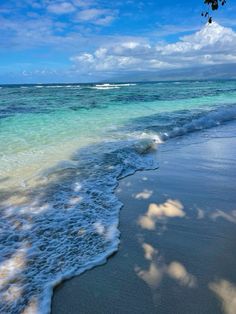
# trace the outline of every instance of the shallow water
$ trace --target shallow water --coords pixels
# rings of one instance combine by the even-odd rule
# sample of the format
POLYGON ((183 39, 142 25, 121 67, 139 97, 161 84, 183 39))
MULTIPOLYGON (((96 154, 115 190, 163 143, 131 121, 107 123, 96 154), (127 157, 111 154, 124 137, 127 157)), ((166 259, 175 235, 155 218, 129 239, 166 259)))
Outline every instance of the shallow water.
POLYGON ((0 89, 0 145, 1 251, 0 263, 1 285, 1 313, 18 313, 24 310, 43 313, 49 311, 52 286, 61 280, 79 273, 105 260, 107 256, 116 250, 119 242, 118 214, 122 205, 113 193, 119 178, 143 169, 152 169, 158 166, 153 152, 158 144, 171 138, 217 126, 236 120, 236 81, 209 81, 207 82, 169 82, 126 84, 4 86, 0 89))

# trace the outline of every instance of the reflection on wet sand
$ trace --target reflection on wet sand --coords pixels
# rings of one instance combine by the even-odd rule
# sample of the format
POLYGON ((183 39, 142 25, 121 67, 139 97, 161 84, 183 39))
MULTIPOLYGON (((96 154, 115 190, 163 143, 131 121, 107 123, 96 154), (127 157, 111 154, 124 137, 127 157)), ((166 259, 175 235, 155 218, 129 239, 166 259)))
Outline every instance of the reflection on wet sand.
POLYGON ((162 256, 158 254, 158 250, 151 245, 147 243, 142 243, 142 247, 144 251, 144 258, 148 261, 150 261, 150 264, 148 270, 141 269, 141 267, 135 267, 135 271, 140 278, 152 289, 156 289, 160 285, 162 278, 166 275, 175 280, 179 284, 191 288, 195 287, 197 282, 196 278, 187 271, 183 264, 177 261, 174 261, 169 264, 166 264, 162 256))
POLYGON ((137 274, 150 288, 155 289, 158 287, 161 281, 164 271, 164 266, 163 264, 162 266, 160 262, 158 266, 158 252, 154 247, 147 243, 143 243, 142 248, 143 246, 144 254, 144 258, 149 261, 150 261, 150 264, 148 270, 141 269, 141 268, 137 266, 135 267, 135 271, 137 274))
MULTIPOLYGON (((139 314, 171 314, 175 313, 188 314, 196 313, 219 314, 236 314, 236 283, 235 262, 236 258, 235 241, 236 232, 235 227, 235 176, 228 176, 234 171, 236 163, 226 163, 222 158, 229 150, 229 157, 235 161, 236 151, 231 154, 236 139, 225 139, 223 140, 213 140, 221 149, 217 149, 217 156, 208 149, 208 143, 203 143, 191 145, 179 145, 179 149, 176 153, 175 146, 163 153, 159 169, 155 172, 146 172, 138 173, 121 181, 117 193, 124 206, 120 216, 121 243, 117 254, 103 267, 99 267, 65 284, 56 290, 52 314, 75 314, 79 308, 82 313, 92 314, 109 313, 122 314, 126 313, 139 314)), ((102 235, 104 231, 102 225, 96 221, 94 226, 102 235)))
POLYGON ((224 313, 229 314, 235 314, 236 312, 236 285, 226 280, 223 279, 216 282, 212 283, 209 284, 209 288, 214 292, 222 303, 222 306, 224 313))
POLYGON ((232 211, 227 213, 221 210, 216 210, 211 216, 212 219, 216 220, 217 218, 221 218, 225 219, 230 222, 235 223, 236 223, 236 210, 232 210, 232 211))
POLYGON ((142 192, 138 193, 135 195, 134 196, 135 199, 141 199, 139 200, 144 199, 149 199, 153 193, 153 191, 151 190, 144 189, 142 192))
POLYGON ((159 205, 154 203, 151 203, 148 208, 147 212, 139 218, 138 224, 144 229, 153 230, 155 229, 157 220, 166 218, 177 217, 183 217, 185 216, 185 212, 183 210, 183 206, 180 201, 176 200, 169 199, 164 203, 159 205))
POLYGON ((167 268, 167 274, 172 278, 176 280, 180 285, 187 286, 191 288, 196 286, 196 280, 194 276, 187 272, 186 268, 180 263, 175 261, 171 263, 170 263, 168 267, 167 268))
POLYGON ((146 243, 143 243, 142 247, 143 247, 144 252, 144 256, 146 260, 148 260, 152 261, 154 257, 158 252, 157 250, 153 248, 150 244, 146 243))
MULTIPOLYGON (((196 287, 197 283, 197 279, 187 271, 184 265, 177 261, 174 261, 168 264, 164 263, 164 257, 159 254, 158 250, 148 243, 142 243, 142 247, 144 251, 144 258, 150 262, 148 269, 143 269, 137 265, 134 269, 138 276, 153 290, 158 288, 164 276, 168 276, 170 278, 174 280, 180 285, 192 288, 196 287)), ((166 219, 177 218, 181 218, 186 216, 183 204, 179 200, 167 199, 164 203, 160 204, 152 203, 148 206, 148 210, 146 211, 144 215, 140 216, 138 220, 138 225, 143 229, 155 231, 157 227, 156 224, 158 220, 165 221, 167 224, 168 220, 166 219)), ((148 199, 149 197, 148 193, 145 192, 149 190, 144 190, 144 192, 136 194, 135 199, 148 199)))

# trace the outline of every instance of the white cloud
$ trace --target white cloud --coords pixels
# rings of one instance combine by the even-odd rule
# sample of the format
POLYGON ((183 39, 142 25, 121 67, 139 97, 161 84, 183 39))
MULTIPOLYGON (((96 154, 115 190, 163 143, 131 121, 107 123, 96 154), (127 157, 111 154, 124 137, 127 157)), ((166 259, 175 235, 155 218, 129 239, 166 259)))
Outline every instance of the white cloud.
POLYGON ((88 22, 93 24, 100 25, 104 26, 110 24, 114 19, 117 13, 116 11, 113 11, 109 9, 101 9, 91 8, 89 9, 85 9, 80 11, 77 15, 76 19, 80 22, 88 22))
POLYGON ((12 13, 12 17, 0 16, 0 26, 1 38, 0 49, 13 49, 16 47, 25 50, 31 49, 33 47, 42 47, 49 46, 55 49, 64 49, 72 51, 78 51, 78 47, 83 46, 87 46, 91 43, 97 46, 101 43, 107 40, 108 36, 101 35, 91 31, 93 26, 90 23, 100 26, 105 26, 111 23, 119 11, 106 9, 88 9, 91 5, 95 6, 97 2, 77 0, 48 2, 47 0, 37 2, 29 0, 29 3, 33 8, 35 5, 42 10, 42 14, 32 11, 28 12, 25 16, 18 15, 17 19, 12 13), (80 14, 81 18, 79 21, 77 17, 80 14))
POLYGON ((78 19, 82 21, 90 21, 97 18, 97 17, 102 15, 104 12, 104 10, 94 9, 85 9, 87 10, 82 10, 78 15, 78 19))
POLYGON ((154 52, 154 48, 148 44, 144 42, 132 40, 126 40, 125 42, 121 42, 116 44, 98 48, 94 53, 83 53, 77 56, 72 57, 71 59, 75 64, 79 65, 81 69, 88 70, 100 71, 133 70, 142 70, 144 67, 148 69, 155 68, 159 68, 163 66, 168 67, 168 64, 160 60, 154 59, 151 57, 154 52))
MULTIPOLYGON (((71 58, 75 65, 83 71, 97 72, 102 71, 113 72, 126 71, 154 71, 158 70, 184 68, 196 66, 221 64, 236 63, 236 34, 232 29, 223 27, 215 22, 211 24, 207 24, 200 30, 191 35, 185 36, 175 43, 169 44, 150 44, 147 40, 135 38, 101 46, 93 52, 85 52, 71 58)), ((93 11, 85 10, 88 11, 82 18, 87 19, 94 19, 99 15, 97 11, 93 11)))
POLYGON ((47 10, 51 13, 60 15, 61 14, 65 14, 70 13, 75 11, 77 9, 69 2, 60 2, 62 3, 58 3, 50 4, 47 8, 47 10))
POLYGON ((99 18, 95 21, 94 20, 94 24, 102 26, 106 26, 112 23, 115 18, 115 16, 111 15, 107 15, 109 16, 106 16, 99 18))
POLYGON ((168 55, 169 54, 174 54, 179 53, 181 54, 186 53, 190 53, 196 51, 209 51, 212 53, 223 51, 229 51, 235 47, 236 39, 236 34, 233 30, 229 28, 223 27, 216 23, 206 24, 204 28, 197 32, 192 35, 185 36, 181 38, 181 41, 173 44, 169 44, 164 47, 164 49, 161 47, 157 47, 157 51, 160 51, 160 53, 168 55))
POLYGON ((94 1, 90 0, 73 0, 73 4, 76 6, 81 7, 88 7, 94 4, 94 1))
POLYGON ((43 18, 39 19, 33 19, 31 18, 26 21, 23 20, 17 21, 4 18, 0 18, 0 30, 2 34, 2 40, 0 46, 4 48, 12 47, 16 47, 22 49, 28 49, 34 47, 50 45, 57 48, 57 47, 68 46, 72 47, 77 46, 79 42, 80 44, 82 39, 80 34, 75 32, 71 32, 64 35, 64 32, 68 26, 66 23, 55 21, 49 18, 43 18))

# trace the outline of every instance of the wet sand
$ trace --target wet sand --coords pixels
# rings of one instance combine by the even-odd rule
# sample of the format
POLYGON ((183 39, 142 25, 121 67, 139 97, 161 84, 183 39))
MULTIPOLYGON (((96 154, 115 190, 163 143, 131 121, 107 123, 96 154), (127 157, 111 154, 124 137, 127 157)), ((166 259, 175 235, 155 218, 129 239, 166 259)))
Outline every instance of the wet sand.
POLYGON ((122 180, 116 192, 124 206, 120 214, 121 243, 118 252, 108 259, 107 263, 90 270, 79 276, 67 281, 55 288, 52 306, 52 314, 99 313, 175 313, 188 314, 223 313, 236 314, 236 126, 232 123, 227 125, 197 133, 181 138, 171 140, 160 147, 157 154, 160 167, 155 171, 139 172, 122 180))

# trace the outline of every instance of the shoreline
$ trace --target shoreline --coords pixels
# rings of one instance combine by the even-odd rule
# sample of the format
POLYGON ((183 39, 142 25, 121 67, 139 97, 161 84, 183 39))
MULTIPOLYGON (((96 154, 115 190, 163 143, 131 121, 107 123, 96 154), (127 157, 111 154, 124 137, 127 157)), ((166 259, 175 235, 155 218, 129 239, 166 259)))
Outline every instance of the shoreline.
POLYGON ((142 171, 121 180, 115 194, 124 205, 120 213, 120 222, 121 242, 117 253, 108 258, 108 262, 62 283, 54 289, 54 295, 52 301, 52 313, 173 313, 173 307, 177 313, 229 313, 236 308, 236 276, 234 272, 236 257, 236 246, 233 240, 236 235, 235 195, 236 153, 236 137, 232 137, 232 129, 235 130, 235 124, 229 124, 220 127, 189 135, 185 137, 169 141, 161 146, 157 156, 160 166, 156 171, 142 171))

